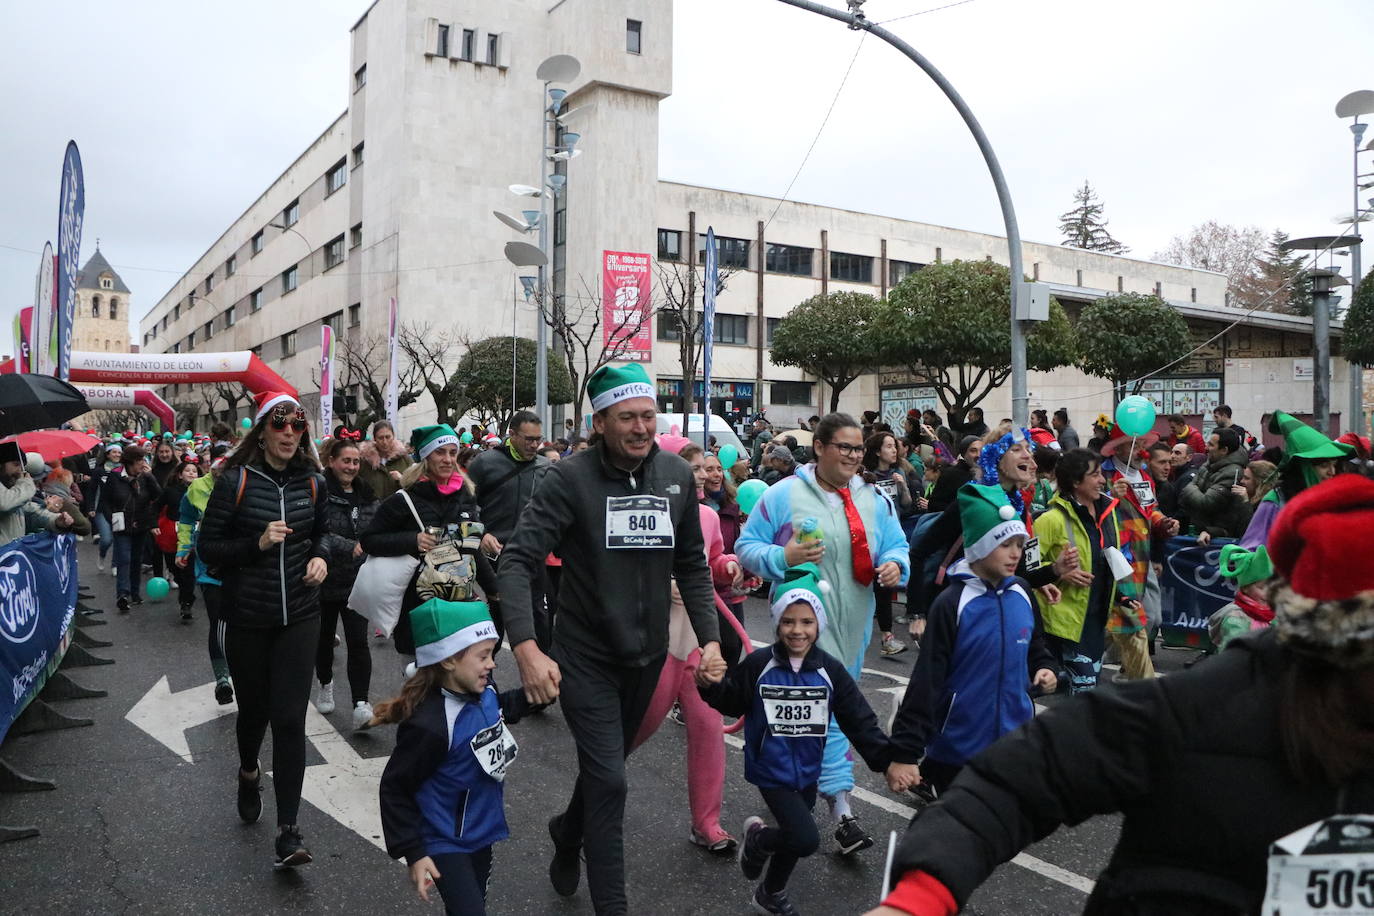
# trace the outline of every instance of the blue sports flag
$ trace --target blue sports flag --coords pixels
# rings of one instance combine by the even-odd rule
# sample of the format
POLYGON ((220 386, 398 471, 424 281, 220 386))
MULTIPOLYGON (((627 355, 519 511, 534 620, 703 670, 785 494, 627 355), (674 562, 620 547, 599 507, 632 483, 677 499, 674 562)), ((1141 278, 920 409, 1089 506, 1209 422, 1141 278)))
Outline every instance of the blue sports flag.
POLYGON ((703 328, 703 422, 702 445, 704 449, 709 449, 709 426, 711 410, 711 378, 716 297, 719 281, 718 258, 716 238, 712 227, 708 227, 706 235, 706 245, 704 271, 703 328))
POLYGON ((0 742, 14 720, 41 689, 50 673, 58 667, 66 649, 77 598, 77 574, 74 538, 71 534, 52 535, 40 532, 0 545, 0 742))
POLYGON ((60 189, 57 264, 58 340, 57 376, 65 381, 70 378, 70 357, 76 302, 76 291, 84 210, 84 181, 79 151, 74 140, 68 142, 64 159, 60 189))

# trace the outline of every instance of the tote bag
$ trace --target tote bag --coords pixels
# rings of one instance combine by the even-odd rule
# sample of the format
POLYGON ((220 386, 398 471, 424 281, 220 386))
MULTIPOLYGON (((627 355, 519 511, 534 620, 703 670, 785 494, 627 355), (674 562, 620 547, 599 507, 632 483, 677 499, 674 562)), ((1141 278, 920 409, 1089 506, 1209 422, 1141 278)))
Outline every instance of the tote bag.
MULTIPOLYGON (((420 563, 419 558, 408 555, 392 556, 375 556, 369 555, 359 571, 348 601, 348 606, 364 616, 389 637, 395 628, 399 619, 403 597, 420 563)), ((402 489, 401 494, 416 521, 418 532, 425 528, 408 493, 402 489)))

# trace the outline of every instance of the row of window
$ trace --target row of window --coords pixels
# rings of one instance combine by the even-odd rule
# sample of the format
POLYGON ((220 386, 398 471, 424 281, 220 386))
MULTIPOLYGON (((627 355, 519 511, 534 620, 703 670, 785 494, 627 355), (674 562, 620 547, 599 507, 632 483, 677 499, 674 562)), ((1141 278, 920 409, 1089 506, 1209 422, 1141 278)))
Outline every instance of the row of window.
MULTIPOLYGON (((116 297, 111 297, 108 304, 108 313, 106 317, 112 319, 118 319, 119 315, 119 299, 116 297)), ((101 307, 102 301, 100 295, 93 295, 91 302, 91 317, 96 318, 101 318, 101 307)))
MULTIPOLYGON (((171 352, 178 353, 191 351, 197 344, 207 342, 212 339, 216 331, 214 319, 207 321, 198 331, 192 331, 184 340, 173 345, 171 352)), ((293 330, 279 336, 280 356, 285 357, 294 355, 297 350, 298 330, 293 330)), ((342 309, 327 316, 321 322, 333 328, 336 335, 342 333, 344 313, 342 309)), ((356 303, 348 307, 348 328, 355 328, 361 325, 361 303, 356 303)), ((234 326, 236 318, 236 307, 232 306, 223 314, 224 322, 223 329, 234 326)), ((250 297, 253 304, 251 310, 255 312, 260 309, 262 290, 258 289, 250 297)), ((261 346, 252 348, 252 352, 261 355, 261 346)), ((145 345, 150 337, 145 334, 145 345)))
MULTIPOLYGON (((751 316, 717 313, 714 319, 712 339, 715 343, 733 345, 750 345, 750 336, 751 316)), ((675 316, 663 312, 657 318, 657 338, 662 341, 679 341, 681 337, 680 323, 675 316)), ((766 318, 766 344, 771 347, 775 329, 781 318, 766 318)))
MULTIPOLYGON (((814 276, 815 248, 768 243, 765 247, 764 268, 766 272, 807 277, 814 276)), ((859 283, 874 283, 874 257, 833 251, 829 255, 829 275, 831 279, 859 283)), ((752 241, 745 239, 717 236, 717 263, 721 268, 752 269, 750 254, 752 241)), ((658 259, 665 261, 682 261, 682 231, 659 228, 658 233, 658 259)), ((888 260, 889 285, 895 285, 925 265, 912 262, 888 260)), ((697 263, 703 263, 705 256, 705 235, 698 234, 697 263)))
POLYGON ((501 36, 497 33, 486 33, 484 45, 480 49, 484 56, 479 58, 478 30, 467 28, 456 29, 446 24, 438 24, 433 56, 448 58, 493 66, 500 66, 501 36), (455 37, 457 42, 456 54, 451 54, 455 37))

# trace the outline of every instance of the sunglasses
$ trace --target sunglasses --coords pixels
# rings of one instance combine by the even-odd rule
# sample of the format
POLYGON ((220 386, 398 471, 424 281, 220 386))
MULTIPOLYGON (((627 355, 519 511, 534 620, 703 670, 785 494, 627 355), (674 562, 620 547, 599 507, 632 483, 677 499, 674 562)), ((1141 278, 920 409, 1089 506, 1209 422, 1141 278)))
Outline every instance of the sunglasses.
POLYGON ((282 405, 274 409, 270 419, 270 426, 277 431, 284 430, 289 424, 295 432, 300 433, 306 431, 307 423, 304 410, 299 407, 293 408, 287 405, 282 405))

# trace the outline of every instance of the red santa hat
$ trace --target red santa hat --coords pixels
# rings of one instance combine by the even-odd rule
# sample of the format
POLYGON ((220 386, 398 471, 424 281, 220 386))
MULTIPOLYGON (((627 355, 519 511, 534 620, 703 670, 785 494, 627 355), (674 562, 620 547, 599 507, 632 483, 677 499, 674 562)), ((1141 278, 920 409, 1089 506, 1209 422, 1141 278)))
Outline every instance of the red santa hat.
POLYGON ((1275 520, 1266 546, 1277 573, 1270 590, 1270 603, 1276 613, 1275 625, 1280 640, 1298 652, 1316 656, 1345 669, 1374 665, 1374 563, 1361 562, 1358 555, 1364 534, 1374 529, 1374 481, 1357 474, 1343 474, 1305 490, 1289 502, 1275 520))
POLYGON ((257 406, 255 417, 255 424, 259 422, 279 404, 289 403, 299 407, 299 403, 294 395, 285 392, 273 391, 264 391, 256 394, 255 399, 257 406))

